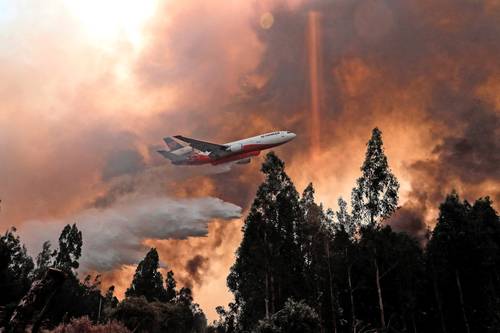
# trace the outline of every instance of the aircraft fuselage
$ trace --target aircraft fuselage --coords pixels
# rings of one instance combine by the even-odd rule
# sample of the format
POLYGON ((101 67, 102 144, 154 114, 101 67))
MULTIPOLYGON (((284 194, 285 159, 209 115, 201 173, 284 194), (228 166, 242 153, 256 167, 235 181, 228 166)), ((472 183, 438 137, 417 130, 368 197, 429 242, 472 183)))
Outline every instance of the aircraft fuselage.
POLYGON ((262 150, 272 148, 286 143, 292 140, 297 136, 293 133, 288 131, 277 131, 259 135, 252 137, 219 145, 217 145, 178 136, 175 138, 180 138, 180 140, 193 140, 189 145, 169 152, 159 151, 162 155, 171 160, 174 165, 198 165, 209 164, 216 165, 231 162, 236 162, 242 164, 249 163, 251 157, 259 155, 262 150), (213 145, 208 146, 205 151, 203 144, 213 145), (212 146, 217 146, 218 149, 212 149, 212 146), (176 155, 177 157, 171 156, 176 155))

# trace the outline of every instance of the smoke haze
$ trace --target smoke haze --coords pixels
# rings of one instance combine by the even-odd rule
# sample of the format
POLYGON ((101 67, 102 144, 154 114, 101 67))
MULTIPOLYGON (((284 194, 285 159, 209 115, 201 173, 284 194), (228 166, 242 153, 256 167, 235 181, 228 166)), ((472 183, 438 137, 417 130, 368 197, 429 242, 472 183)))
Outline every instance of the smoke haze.
POLYGON ((454 188, 469 200, 490 194, 497 208, 500 197, 500 97, 500 3, 494 0, 367 0, 143 1, 145 10, 120 5, 100 7, 84 1, 76 12, 68 1, 22 1, 6 4, 0 2, 0 48, 0 197, 2 201, 0 227, 18 226, 31 251, 39 251, 39 242, 57 237, 63 224, 76 222, 85 232, 82 265, 92 270, 107 270, 103 282, 116 284, 118 293, 124 293, 136 263, 150 245, 158 248, 164 266, 173 269, 181 284, 193 286, 196 299, 212 319, 214 306, 231 300, 224 283, 240 238, 241 220, 231 221, 249 206, 261 179, 258 157, 248 165, 223 169, 175 168, 155 152, 166 135, 182 134, 213 142, 226 142, 278 129, 291 130, 299 135, 293 142, 277 149, 300 192, 312 180, 319 200, 333 209, 339 196, 349 199, 372 127, 381 128, 390 165, 401 183, 401 209, 390 223, 399 230, 405 230, 423 239, 427 226, 434 226, 437 204, 454 188), (103 241, 114 245, 99 258, 91 256, 103 250, 103 241), (144 220, 155 220, 156 224, 142 224, 144 220))

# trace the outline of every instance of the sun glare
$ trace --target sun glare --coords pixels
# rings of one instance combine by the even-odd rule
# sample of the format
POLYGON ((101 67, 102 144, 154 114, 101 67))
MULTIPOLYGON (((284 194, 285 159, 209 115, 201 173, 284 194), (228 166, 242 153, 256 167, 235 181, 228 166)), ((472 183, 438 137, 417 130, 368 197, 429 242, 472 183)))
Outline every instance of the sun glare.
POLYGON ((135 46, 140 46, 142 38, 142 31, 149 18, 152 16, 156 7, 157 0, 64 0, 64 3, 69 12, 81 25, 84 32, 92 41, 102 44, 109 43, 117 40, 124 39, 130 42, 135 46))

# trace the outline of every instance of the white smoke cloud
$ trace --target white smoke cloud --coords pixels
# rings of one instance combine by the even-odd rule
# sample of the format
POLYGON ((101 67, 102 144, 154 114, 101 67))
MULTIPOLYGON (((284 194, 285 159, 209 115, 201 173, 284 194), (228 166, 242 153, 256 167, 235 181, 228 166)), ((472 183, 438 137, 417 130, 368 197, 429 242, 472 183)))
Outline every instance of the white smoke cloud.
POLYGON ((65 224, 76 223, 83 236, 83 246, 80 267, 80 271, 108 271, 122 265, 135 264, 144 256, 145 248, 142 242, 146 239, 184 239, 190 236, 198 237, 207 235, 207 224, 214 219, 230 220, 241 216, 241 207, 212 197, 189 199, 174 199, 166 197, 129 196, 121 198, 112 205, 104 209, 90 208, 67 218, 56 220, 34 220, 26 222, 20 230, 21 237, 30 245, 30 252, 36 254, 41 248, 43 241, 50 240, 55 247, 58 237, 65 224))

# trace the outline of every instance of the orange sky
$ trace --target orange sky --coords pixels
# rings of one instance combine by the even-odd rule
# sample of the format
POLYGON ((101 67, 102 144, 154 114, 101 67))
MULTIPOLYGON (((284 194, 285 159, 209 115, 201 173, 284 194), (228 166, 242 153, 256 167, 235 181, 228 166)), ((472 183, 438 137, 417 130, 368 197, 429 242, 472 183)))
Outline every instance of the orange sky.
MULTIPOLYGON (((374 126, 381 127, 390 165, 400 181, 402 211, 394 225, 419 235, 427 222, 432 225, 438 203, 453 187, 469 199, 487 195, 500 201, 500 60, 500 3, 493 0, 365 0, 159 1, 111 0, 107 1, 29 0, 15 2, 0 0, 0 196, 2 201, 0 228, 16 225, 34 254, 43 238, 55 239, 63 223, 80 222, 88 235, 100 234, 95 230, 111 230, 104 239, 113 241, 113 250, 98 264, 86 262, 87 270, 102 270, 106 284, 115 283, 120 294, 128 285, 134 270, 133 262, 144 255, 147 246, 157 246, 164 266, 173 269, 181 284, 193 286, 195 297, 209 317, 214 320, 214 307, 232 300, 224 282, 241 237, 237 205, 246 211, 260 181, 260 156, 249 165, 237 166, 226 172, 219 168, 175 168, 155 153, 164 135, 181 134, 221 143, 277 129, 291 130, 299 135, 295 141, 276 150, 300 191, 313 180, 319 201, 334 209, 338 196, 348 197, 362 163, 365 145, 374 126), (138 238, 114 233, 125 222, 138 238), (157 229, 141 225, 146 218, 158 222, 157 229), (207 204, 212 208, 207 217, 196 212, 207 211, 207 204), (163 212, 145 216, 144 209, 163 212)), ((84 254, 91 258, 96 252, 84 245, 84 254)))

